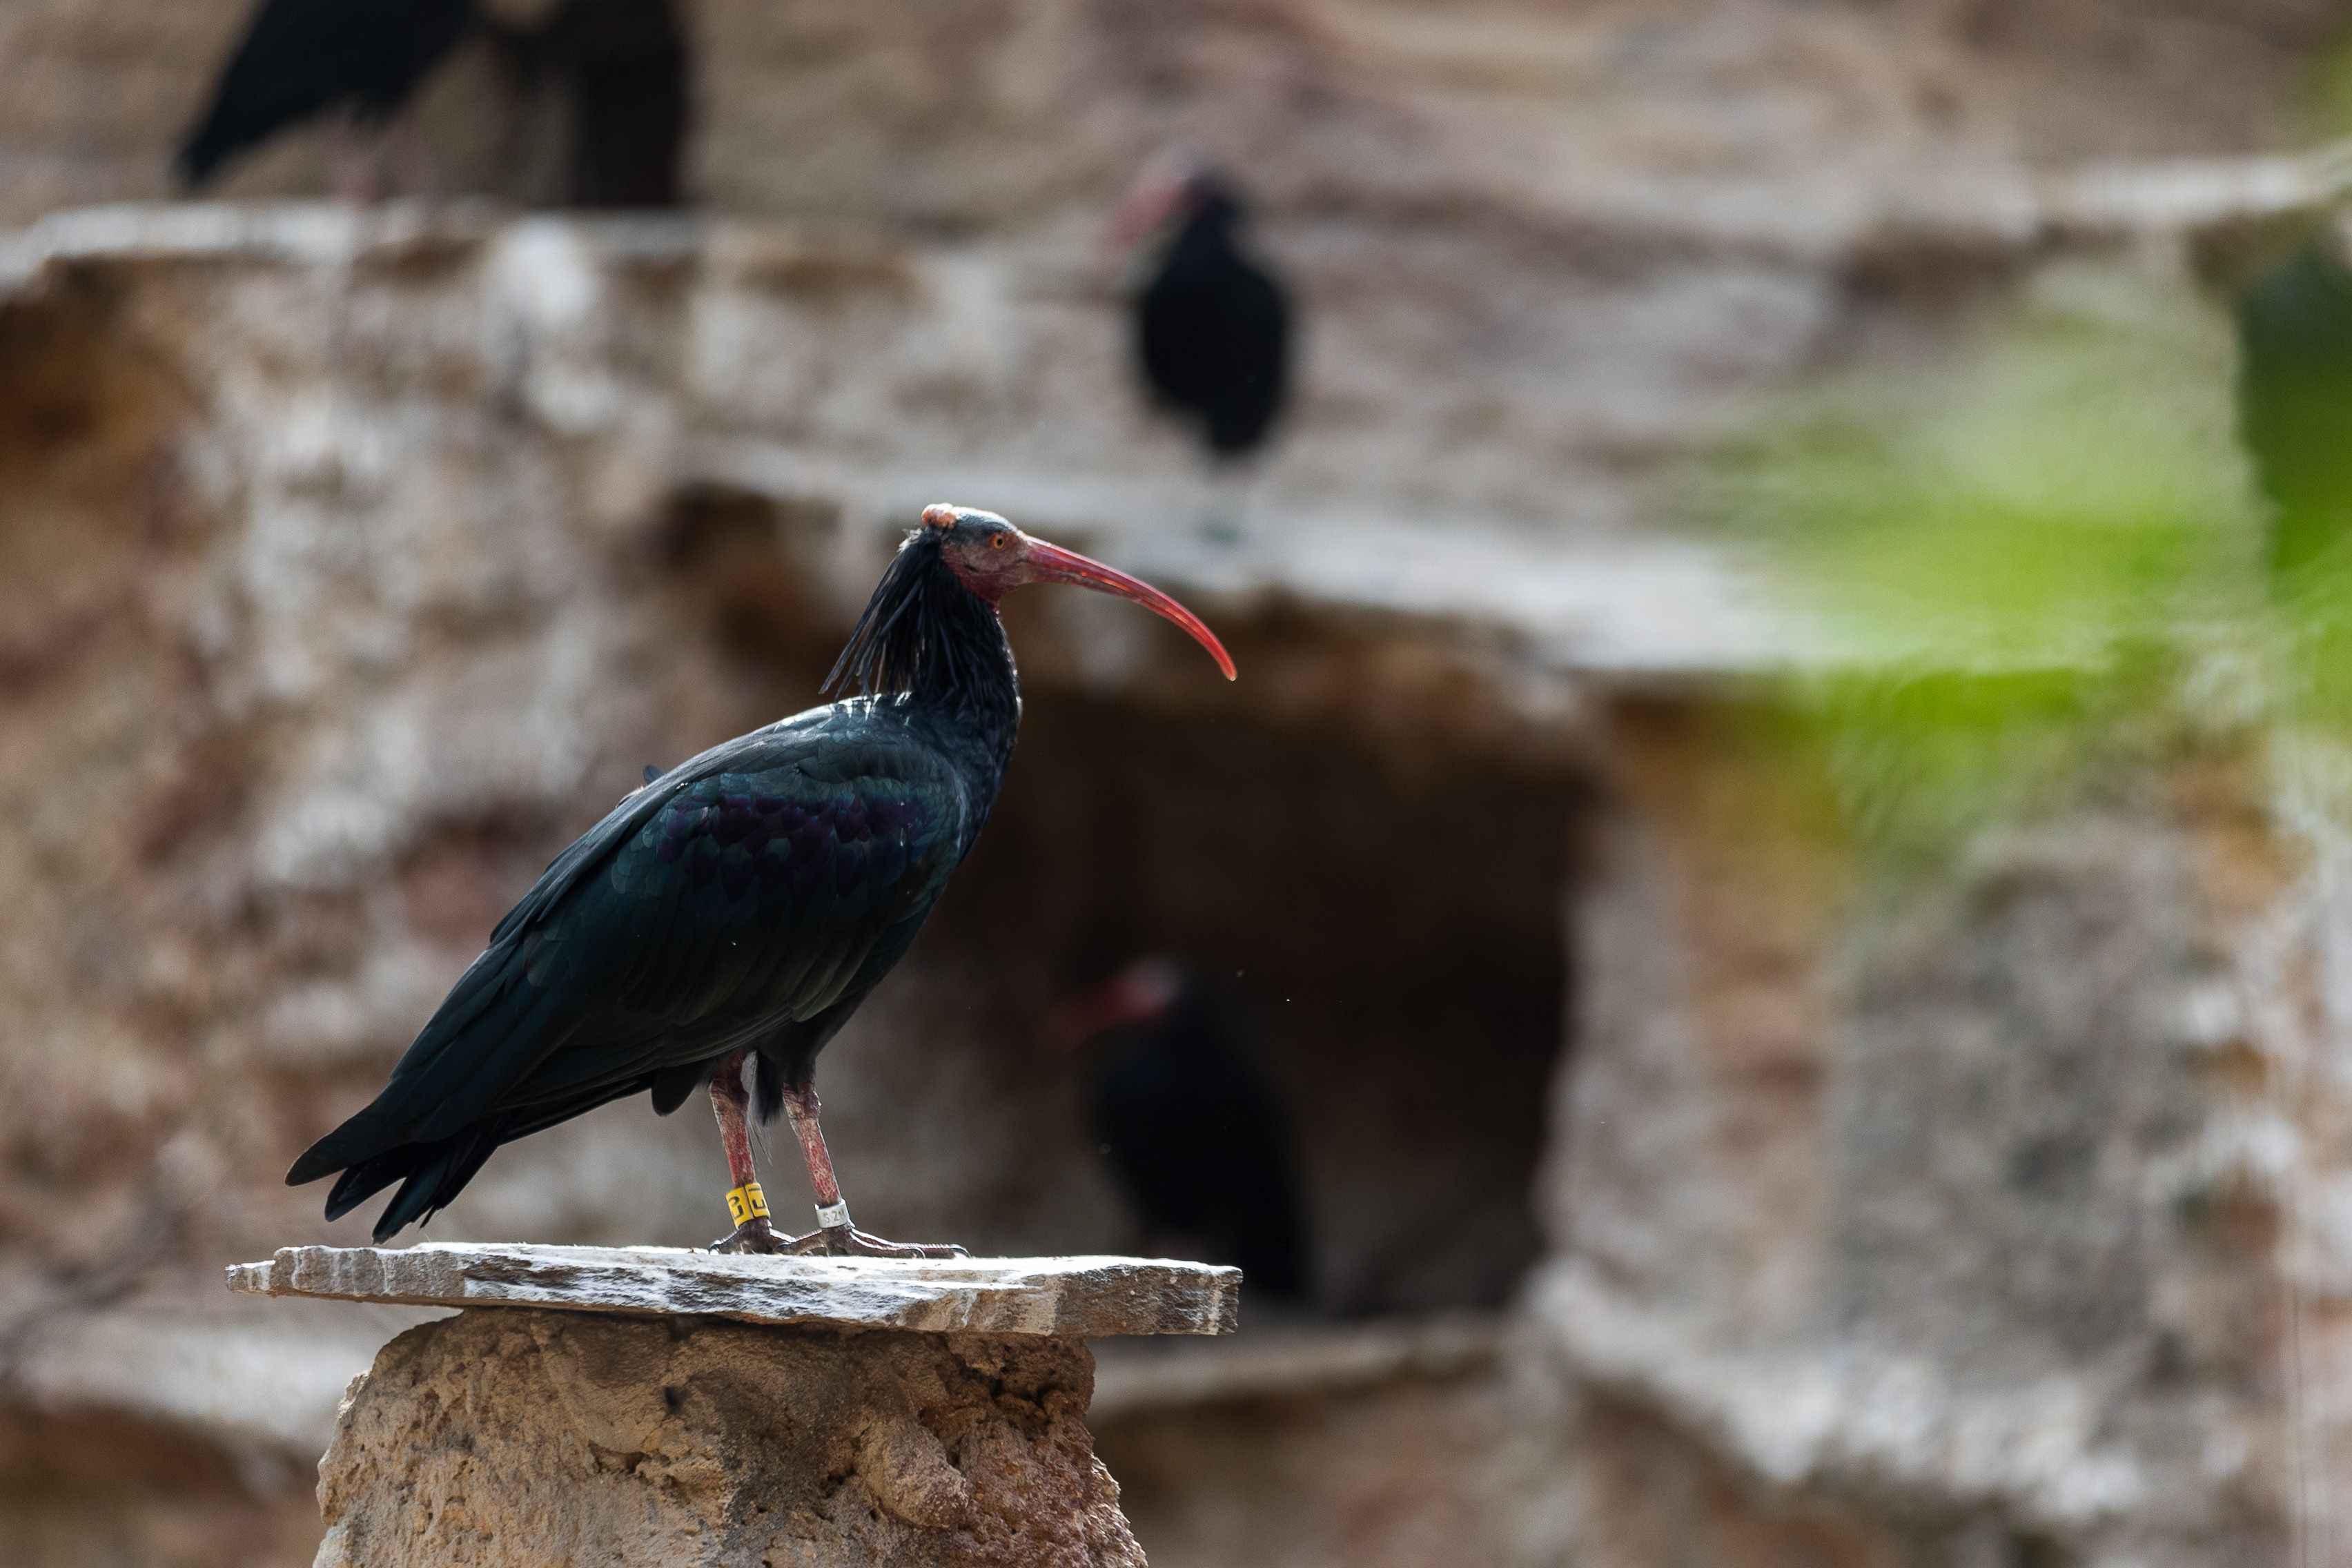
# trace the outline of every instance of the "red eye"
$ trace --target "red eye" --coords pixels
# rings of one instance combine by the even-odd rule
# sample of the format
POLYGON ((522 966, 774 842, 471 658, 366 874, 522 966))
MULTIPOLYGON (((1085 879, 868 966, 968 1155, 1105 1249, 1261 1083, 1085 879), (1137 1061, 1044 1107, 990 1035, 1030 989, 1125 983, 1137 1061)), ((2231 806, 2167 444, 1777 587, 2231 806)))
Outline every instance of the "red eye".
POLYGON ((990 548, 1000 550, 1005 546, 1007 537, 1002 533, 991 534, 990 542, 990 548))

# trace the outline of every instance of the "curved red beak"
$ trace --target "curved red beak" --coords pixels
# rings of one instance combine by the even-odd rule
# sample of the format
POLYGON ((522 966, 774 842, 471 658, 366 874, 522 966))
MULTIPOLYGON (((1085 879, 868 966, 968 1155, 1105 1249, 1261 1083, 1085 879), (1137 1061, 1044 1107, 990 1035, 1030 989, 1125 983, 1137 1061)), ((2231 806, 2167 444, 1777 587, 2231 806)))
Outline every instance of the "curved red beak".
POLYGON ((1183 629, 1211 655, 1228 681, 1236 679, 1236 668, 1229 654, 1207 626, 1172 597, 1133 577, 1087 557, 1031 537, 1026 540, 1023 561, 1026 581, 1070 584, 1128 599, 1141 605, 1183 629))

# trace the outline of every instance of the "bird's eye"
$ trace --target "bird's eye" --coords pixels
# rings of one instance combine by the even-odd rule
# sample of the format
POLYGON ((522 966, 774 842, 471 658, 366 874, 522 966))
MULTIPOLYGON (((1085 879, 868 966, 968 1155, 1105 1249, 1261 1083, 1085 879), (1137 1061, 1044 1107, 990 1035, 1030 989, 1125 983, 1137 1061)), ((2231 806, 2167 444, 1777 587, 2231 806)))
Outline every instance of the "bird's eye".
POLYGON ((1001 550, 1005 546, 1007 536, 1001 532, 990 535, 990 548, 993 550, 1001 550))

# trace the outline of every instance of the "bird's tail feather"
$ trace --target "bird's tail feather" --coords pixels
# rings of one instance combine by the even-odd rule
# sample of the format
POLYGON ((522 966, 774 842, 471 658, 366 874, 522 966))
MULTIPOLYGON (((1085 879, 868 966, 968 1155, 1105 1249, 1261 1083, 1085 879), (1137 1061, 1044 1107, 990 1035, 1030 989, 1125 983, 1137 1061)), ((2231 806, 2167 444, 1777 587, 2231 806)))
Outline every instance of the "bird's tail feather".
POLYGON ((438 1144, 424 1146, 432 1154, 410 1175, 373 1226, 372 1237, 378 1243, 385 1242, 412 1222, 425 1220, 456 1197, 503 1141, 489 1125, 473 1128, 438 1144))
POLYGON ((383 1243, 410 1224, 424 1221, 456 1199, 498 1148, 614 1100, 651 1088, 653 1074, 593 1089, 571 1099, 485 1119, 445 1139, 406 1144, 361 1162, 347 1170, 328 1194, 326 1218, 337 1220, 395 1181, 403 1184, 373 1226, 373 1240, 383 1243))
POLYGON ((288 1185, 300 1185, 341 1170, 355 1171, 401 1149, 455 1137, 490 1110, 499 1096, 559 1043, 572 1018, 556 994, 524 983, 514 984, 489 1005, 467 1009, 452 1026, 449 1003, 422 1031, 375 1100, 309 1148, 288 1172, 288 1185))
POLYGON ((402 1150, 361 1163, 344 1171, 330 1192, 325 1204, 325 1217, 331 1221, 340 1219, 386 1186, 407 1177, 415 1167, 408 1150, 402 1150))
POLYGON ((330 1221, 340 1219, 395 1181, 402 1187, 373 1227, 373 1240, 383 1243, 411 1222, 425 1217, 453 1199, 499 1143, 494 1127, 486 1123, 443 1141, 404 1146, 360 1163, 344 1172, 328 1195, 324 1213, 330 1221))
POLYGON ((174 168, 184 189, 193 189, 201 185, 208 179, 226 155, 219 138, 209 124, 180 145, 174 156, 174 168))

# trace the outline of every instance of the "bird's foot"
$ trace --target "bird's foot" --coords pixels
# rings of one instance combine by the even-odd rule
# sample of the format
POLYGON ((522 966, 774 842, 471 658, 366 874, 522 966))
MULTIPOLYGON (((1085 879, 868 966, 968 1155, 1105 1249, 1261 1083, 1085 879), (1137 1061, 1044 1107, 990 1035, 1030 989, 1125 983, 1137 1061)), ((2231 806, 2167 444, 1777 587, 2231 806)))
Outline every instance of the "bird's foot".
POLYGON ((731 1234, 710 1244, 709 1250, 719 1253, 778 1254, 795 1250, 794 1238, 784 1236, 775 1228, 767 1215, 761 1214, 748 1219, 731 1234))
POLYGON ((968 1249, 953 1244, 920 1244, 892 1242, 848 1226, 823 1227, 785 1242, 782 1250, 794 1254, 829 1256, 860 1256, 905 1258, 950 1258, 969 1257, 968 1249))
POLYGON ((782 1242, 781 1249, 794 1254, 808 1255, 946 1258, 970 1256, 965 1248, 953 1245, 929 1245, 893 1242, 858 1230, 850 1222, 845 1205, 835 1205, 832 1208, 819 1207, 819 1228, 782 1242))

